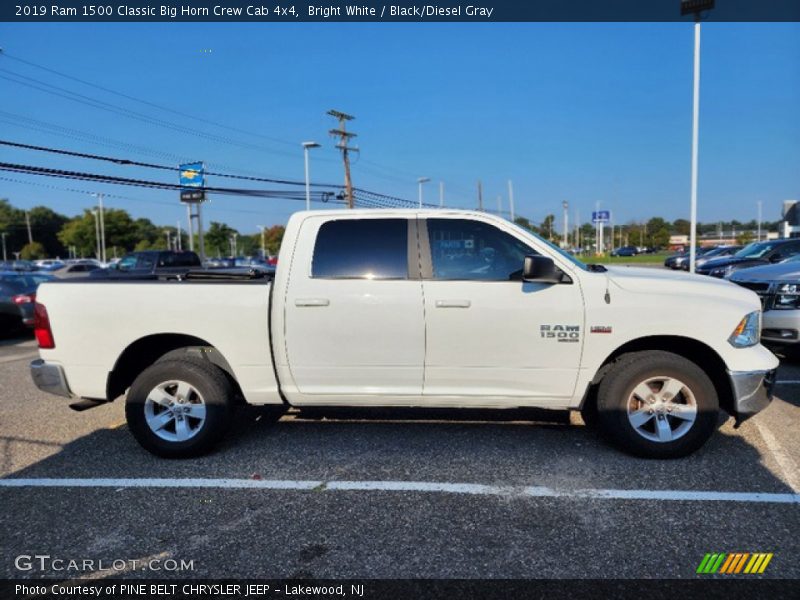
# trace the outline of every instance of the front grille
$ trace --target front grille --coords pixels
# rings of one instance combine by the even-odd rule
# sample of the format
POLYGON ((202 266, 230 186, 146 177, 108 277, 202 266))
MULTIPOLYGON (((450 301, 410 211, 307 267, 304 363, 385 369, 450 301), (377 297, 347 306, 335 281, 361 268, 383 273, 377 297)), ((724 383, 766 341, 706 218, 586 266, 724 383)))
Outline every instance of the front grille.
POLYGON ((746 288, 750 289, 760 295, 768 292, 770 284, 762 282, 750 282, 734 281, 739 285, 746 288))
POLYGON ((770 288, 771 284, 768 282, 750 282, 736 281, 734 280, 735 283, 742 287, 752 290, 758 295, 761 302, 762 310, 766 311, 772 308, 774 301, 774 294, 770 293, 770 288))

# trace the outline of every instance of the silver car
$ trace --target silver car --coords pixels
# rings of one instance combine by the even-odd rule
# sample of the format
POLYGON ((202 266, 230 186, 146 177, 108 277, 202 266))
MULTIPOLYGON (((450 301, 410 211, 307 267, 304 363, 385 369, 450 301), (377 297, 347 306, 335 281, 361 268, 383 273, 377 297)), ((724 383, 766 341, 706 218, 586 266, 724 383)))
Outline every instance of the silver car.
POLYGON ((763 307, 762 332, 762 341, 765 345, 780 346, 788 350, 800 350, 800 254, 781 263, 744 269, 735 272, 729 277, 730 281, 754 291, 759 295, 763 307))

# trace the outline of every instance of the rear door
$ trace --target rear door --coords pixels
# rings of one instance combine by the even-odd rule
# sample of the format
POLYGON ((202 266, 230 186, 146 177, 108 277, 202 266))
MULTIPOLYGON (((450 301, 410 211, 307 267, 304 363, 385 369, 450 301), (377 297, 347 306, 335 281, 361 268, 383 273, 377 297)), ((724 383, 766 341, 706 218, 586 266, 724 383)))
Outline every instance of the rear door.
POLYGON ((304 219, 298 238, 314 242, 299 244, 292 259, 284 304, 286 351, 291 377, 298 395, 292 401, 299 404, 325 403, 325 396, 338 396, 337 403, 345 402, 351 404, 390 402, 389 397, 421 396, 424 364, 425 328, 415 218, 375 217, 333 219, 321 216, 304 219))

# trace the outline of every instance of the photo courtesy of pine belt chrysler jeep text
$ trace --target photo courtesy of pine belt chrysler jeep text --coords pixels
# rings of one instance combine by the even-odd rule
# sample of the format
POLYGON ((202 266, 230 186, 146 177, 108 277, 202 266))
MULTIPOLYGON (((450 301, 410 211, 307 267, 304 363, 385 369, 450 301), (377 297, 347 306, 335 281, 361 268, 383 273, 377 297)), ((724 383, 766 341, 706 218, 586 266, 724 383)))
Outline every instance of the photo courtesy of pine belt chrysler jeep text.
POLYGON ((164 457, 194 456, 207 450, 224 435, 237 402, 281 408, 296 406, 504 408, 529 407, 581 411, 587 424, 600 426, 622 449, 639 456, 665 458, 684 456, 698 449, 717 427, 720 409, 734 416, 738 424, 769 405, 777 358, 759 343, 762 305, 754 292, 724 280, 643 268, 587 266, 533 234, 505 220, 484 213, 449 210, 300 211, 290 218, 274 275, 192 271, 176 280, 68 280, 40 285, 35 307, 35 329, 42 357, 31 364, 33 379, 41 390, 81 400, 71 406, 82 409, 126 395, 126 417, 131 432, 145 449, 164 457))

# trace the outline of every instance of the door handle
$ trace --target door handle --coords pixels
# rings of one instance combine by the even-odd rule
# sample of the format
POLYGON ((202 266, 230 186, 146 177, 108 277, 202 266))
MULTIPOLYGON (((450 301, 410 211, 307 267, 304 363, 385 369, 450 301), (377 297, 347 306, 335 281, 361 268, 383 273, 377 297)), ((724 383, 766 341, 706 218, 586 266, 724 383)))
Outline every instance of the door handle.
POLYGON ((295 300, 295 306, 300 307, 324 307, 329 306, 330 302, 328 298, 300 298, 295 300))
POLYGON ((435 308, 468 308, 471 306, 471 302, 468 300, 435 300, 435 308))

